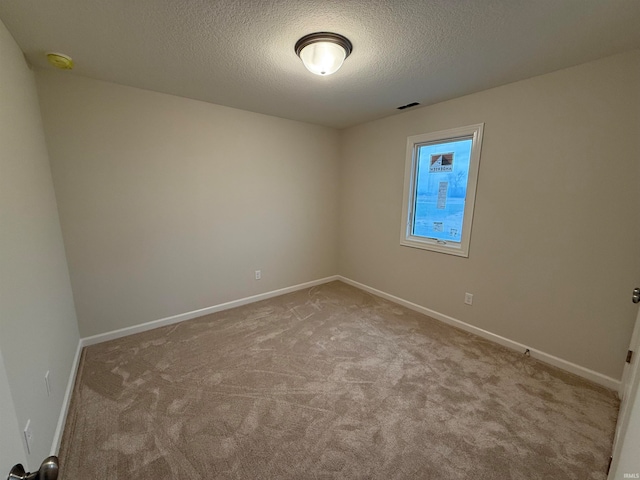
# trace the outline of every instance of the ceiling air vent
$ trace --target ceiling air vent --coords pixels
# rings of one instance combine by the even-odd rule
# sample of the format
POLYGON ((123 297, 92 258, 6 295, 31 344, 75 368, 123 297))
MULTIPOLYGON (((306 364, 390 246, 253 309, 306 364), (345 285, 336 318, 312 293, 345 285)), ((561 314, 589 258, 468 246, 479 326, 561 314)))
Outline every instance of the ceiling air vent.
POLYGON ((399 107, 397 107, 398 110, 402 110, 413 107, 419 105, 419 103, 417 102, 413 102, 399 107))

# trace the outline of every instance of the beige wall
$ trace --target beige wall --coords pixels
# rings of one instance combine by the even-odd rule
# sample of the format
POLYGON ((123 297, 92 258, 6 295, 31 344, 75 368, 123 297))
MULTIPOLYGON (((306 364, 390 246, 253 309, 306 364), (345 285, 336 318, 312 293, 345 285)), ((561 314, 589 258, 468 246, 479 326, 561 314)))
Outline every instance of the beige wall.
POLYGON ((37 79, 81 331, 85 337, 340 273, 347 277, 614 378, 619 378, 635 312, 628 293, 640 280, 640 230, 634 210, 640 200, 638 151, 640 53, 636 51, 372 122, 339 133, 329 129, 54 72, 38 72, 37 79), (399 246, 406 136, 482 122, 486 125, 469 259, 399 246), (474 293, 474 306, 463 305, 464 292, 474 293), (256 268, 263 271, 262 281, 252 279, 256 268))
MULTIPOLYGON (((0 273, 0 355, 5 363, 0 370, 0 387, 5 390, 2 395, 2 435, 14 447, 22 444, 21 433, 15 430, 16 422, 4 415, 13 416, 6 390, 10 391, 20 432, 30 417, 34 436, 34 451, 28 458, 29 466, 37 468, 50 451, 66 387, 79 338, 62 238, 33 74, 26 65, 22 53, 0 21, 0 57, 2 61, 0 72, 0 273), (47 397, 44 375, 48 369, 51 375, 52 397, 47 397), (13 426, 5 430, 6 423, 13 426)), ((6 475, 13 464, 23 458, 10 459, 3 446, 0 473, 6 475)))
POLYGON ((344 131, 342 139, 339 270, 341 275, 614 378, 620 378, 637 306, 630 302, 631 290, 640 280, 640 227, 637 210, 640 203, 639 175, 640 99, 640 52, 635 51, 368 123, 344 131), (399 246, 406 141, 407 136, 485 122, 474 222, 468 259, 399 246), (474 306, 463 305, 464 292, 474 293, 474 306))
POLYGON ((18 463, 24 464, 26 460, 24 447, 22 445, 21 436, 14 404, 11 395, 10 388, 2 354, 0 350, 0 437, 0 466, 2 474, 7 474, 12 466, 18 463))
POLYGON ((38 72, 37 77, 43 115, 80 328, 83 337, 106 332, 329 276, 337 272, 338 134, 335 130, 55 72, 38 72), (254 281, 254 270, 262 270, 262 280, 254 281))

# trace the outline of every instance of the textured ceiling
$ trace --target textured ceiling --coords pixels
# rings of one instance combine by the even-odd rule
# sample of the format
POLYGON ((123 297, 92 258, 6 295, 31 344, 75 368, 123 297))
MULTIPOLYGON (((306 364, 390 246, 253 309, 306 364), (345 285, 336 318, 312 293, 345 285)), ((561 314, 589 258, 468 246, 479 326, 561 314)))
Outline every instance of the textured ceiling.
POLYGON ((0 17, 34 66, 48 68, 44 53, 55 50, 73 56, 76 66, 72 74, 114 82, 296 120, 337 127, 345 127, 396 113, 395 107, 416 101, 426 105, 640 47, 640 0, 626 0, 222 0, 0 0, 0 17), (292 48, 301 36, 316 31, 333 31, 349 37, 355 49, 340 71, 330 77, 318 77, 307 72, 292 48))

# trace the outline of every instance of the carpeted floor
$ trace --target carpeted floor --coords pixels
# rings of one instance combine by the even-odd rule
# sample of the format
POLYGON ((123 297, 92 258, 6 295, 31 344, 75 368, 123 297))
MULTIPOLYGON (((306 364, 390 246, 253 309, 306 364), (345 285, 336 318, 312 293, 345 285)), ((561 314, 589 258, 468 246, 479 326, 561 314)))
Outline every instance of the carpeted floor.
POLYGON ((62 480, 133 479, 476 479, 605 479, 618 407, 616 394, 574 376, 339 282, 332 283, 86 348, 83 353, 60 453, 62 480))

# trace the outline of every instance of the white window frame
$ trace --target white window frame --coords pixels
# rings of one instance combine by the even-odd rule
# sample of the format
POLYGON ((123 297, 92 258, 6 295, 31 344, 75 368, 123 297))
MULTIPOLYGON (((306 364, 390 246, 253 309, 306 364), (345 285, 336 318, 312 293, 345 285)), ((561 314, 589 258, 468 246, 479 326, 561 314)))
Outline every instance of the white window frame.
POLYGON ((469 249, 479 167, 483 133, 484 123, 408 137, 406 155, 401 236, 400 245, 465 257, 469 257, 469 249), (456 242, 439 240, 413 235, 413 228, 414 210, 416 203, 417 170, 418 164, 418 150, 421 145, 432 143, 442 143, 455 140, 463 137, 472 137, 472 143, 465 203, 461 242, 456 242))

